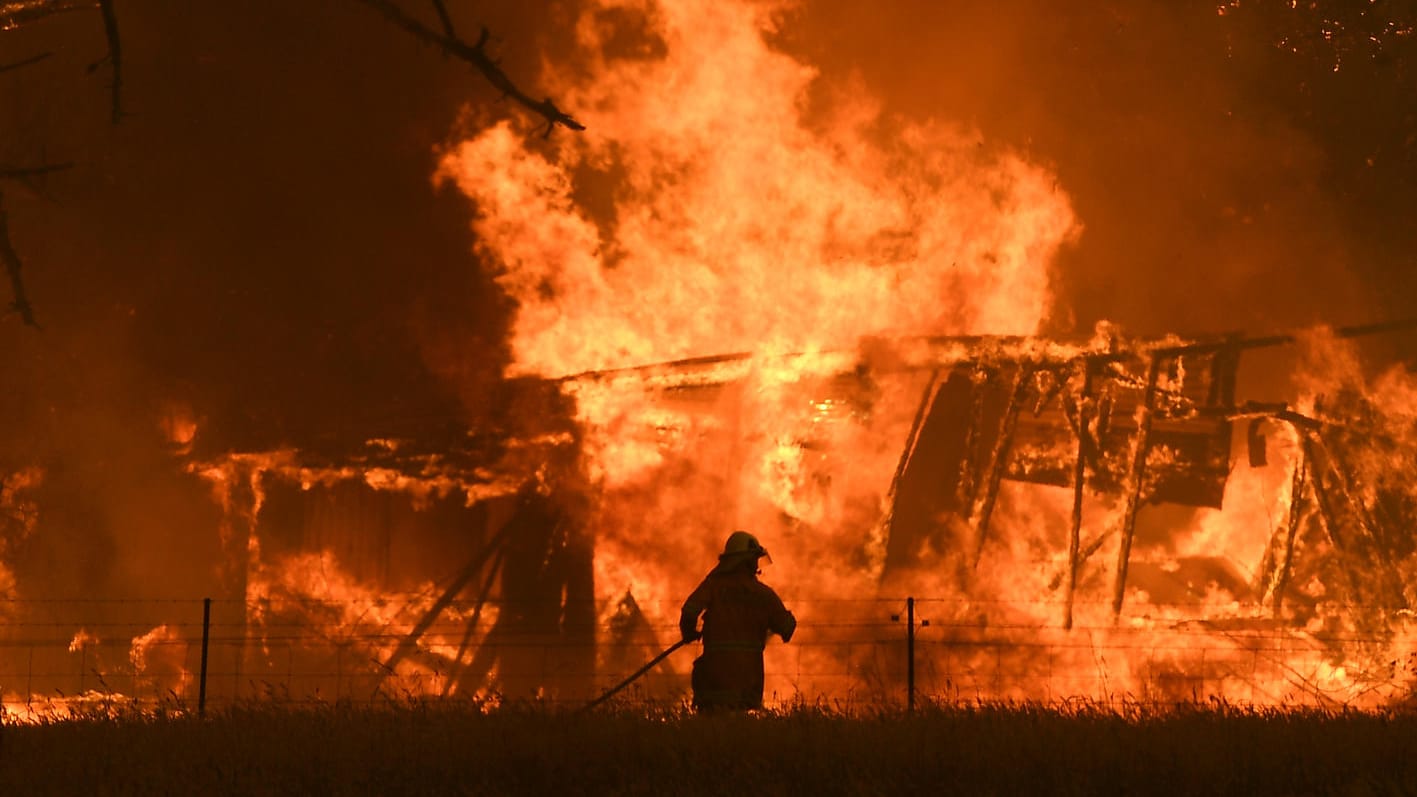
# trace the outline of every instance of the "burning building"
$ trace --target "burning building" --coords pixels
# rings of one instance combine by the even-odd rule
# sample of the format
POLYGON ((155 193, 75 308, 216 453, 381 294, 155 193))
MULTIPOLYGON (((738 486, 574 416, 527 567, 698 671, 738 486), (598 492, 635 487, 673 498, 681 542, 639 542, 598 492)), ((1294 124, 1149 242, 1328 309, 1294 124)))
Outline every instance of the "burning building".
MULTIPOLYGON (((791 46, 783 3, 593 1, 566 12, 566 65, 545 86, 588 130, 543 136, 536 120, 490 121, 476 108, 438 155, 437 187, 463 201, 475 252, 466 259, 508 313, 493 335, 440 329, 418 354, 464 404, 437 414, 400 411, 320 430, 301 422, 343 410, 318 406, 276 431, 247 436, 209 421, 199 398, 163 416, 164 466, 181 472, 216 567, 189 577, 214 599, 210 689, 215 698, 368 699, 417 695, 581 701, 673 641, 679 604, 733 527, 753 529, 776 555, 768 577, 798 613, 802 629, 792 645, 768 648, 769 692, 785 699, 899 700, 908 666, 900 609, 910 596, 929 625, 916 628, 919 688, 936 698, 1221 697, 1238 701, 1373 704, 1407 697, 1414 450, 1412 376, 1377 341, 1412 334, 1402 324, 1263 336, 1134 336, 1108 326, 1073 337, 1065 267, 1076 266, 1086 210, 1055 166, 1020 143, 998 143, 970 125, 892 115, 858 83, 828 84, 791 46), (1382 375, 1354 363, 1360 344, 1382 375), (470 379, 466 359, 499 378, 470 379)), ((28 583, 6 568, 10 553, 38 535, 72 536, 105 514, 45 485, 87 486, 93 474, 14 462, 1 489, 0 592, 12 596, 4 695, 84 691, 125 671, 135 693, 192 697, 198 666, 193 604, 23 604, 46 568, 30 560, 28 583), (48 623, 64 638, 48 651, 27 630, 48 623), (63 673, 18 687, 17 673, 63 673)), ((670 660, 644 680, 645 695, 682 695, 688 660, 670 660)), ((1184 252, 1233 270, 1259 232, 1184 252)), ((235 354, 247 400, 278 384, 260 357, 235 354)), ((1269 328, 1270 316, 1233 313, 1217 300, 1199 326, 1269 328)), ((358 282, 311 243, 297 258, 331 266, 314 288, 358 282)), ((401 371, 341 383, 349 392, 390 393, 401 371)), ((1147 333, 1200 311, 1201 301, 1178 301, 1147 333)), ((295 394, 316 384, 299 361, 286 376, 295 394)), ((86 570, 64 586, 106 595, 86 570)), ((235 272, 267 255, 254 250, 226 264, 235 272)), ((191 372, 226 377, 221 357, 191 372)), ((292 314, 315 312, 292 290, 292 314)), ((341 218, 334 230, 380 226, 341 218)), ((292 220, 289 240, 315 239, 292 220)), ((391 244, 388 261, 418 260, 391 244)))
MULTIPOLYGON (((407 693, 579 701, 674 639, 679 592, 710 559, 724 528, 751 524, 779 552, 774 574, 803 621, 795 646, 770 649, 771 686, 781 698, 855 695, 883 701, 899 695, 903 652, 889 619, 908 594, 932 617, 920 634, 922 686, 929 694, 1040 699, 1124 694, 1138 699, 1183 699, 1214 694, 1239 701, 1370 702, 1404 698, 1409 683, 1400 659, 1408 634, 1413 495, 1391 472, 1411 459, 1414 429, 1401 401, 1384 411, 1351 383, 1295 404, 1236 400, 1242 355, 1281 346, 1340 347, 1378 333, 1411 334, 1412 322, 1291 335, 1135 341, 1108 330, 1076 344, 1015 336, 866 340, 857 351, 761 356, 734 354, 511 383, 514 404, 543 407, 532 424, 489 437, 376 438, 355 449, 188 454, 224 504, 228 559, 225 627, 240 631, 219 655, 243 678, 299 689, 297 674, 342 698, 407 693), (1266 479, 1264 525, 1253 527, 1232 506, 1266 479), (770 385, 776 427, 750 417, 770 385), (622 409, 611 426, 586 414, 613 401, 622 409), (608 469, 616 461, 634 462, 636 478, 608 469)), ((686 686, 672 663, 658 672, 649 693, 670 699, 686 686)))

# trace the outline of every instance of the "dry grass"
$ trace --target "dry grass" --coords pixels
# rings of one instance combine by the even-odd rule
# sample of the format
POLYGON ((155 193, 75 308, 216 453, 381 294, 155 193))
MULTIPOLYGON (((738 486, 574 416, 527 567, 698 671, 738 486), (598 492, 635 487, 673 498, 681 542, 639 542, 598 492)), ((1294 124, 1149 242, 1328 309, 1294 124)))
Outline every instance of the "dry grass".
POLYGON ((175 711, 160 715, 117 712, 0 730, 0 794, 766 794, 1417 794, 1417 715, 1242 709, 1213 704, 1160 711, 1136 708, 1000 706, 931 707, 911 715, 895 712, 850 715, 810 704, 763 716, 691 716, 676 707, 616 709, 583 715, 524 706, 484 713, 466 704, 410 703, 379 708, 339 705, 310 710, 284 710, 266 705, 235 708, 201 720, 175 711))

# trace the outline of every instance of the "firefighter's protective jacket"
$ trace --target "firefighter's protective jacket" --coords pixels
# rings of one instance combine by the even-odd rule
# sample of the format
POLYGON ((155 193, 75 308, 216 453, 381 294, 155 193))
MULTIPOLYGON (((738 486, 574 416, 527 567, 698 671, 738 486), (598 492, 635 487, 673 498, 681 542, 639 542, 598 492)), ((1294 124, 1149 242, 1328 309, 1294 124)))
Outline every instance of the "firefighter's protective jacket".
POLYGON ((693 676, 694 702, 699 708, 718 707, 753 708, 761 705, 764 679, 762 655, 769 633, 776 633, 788 642, 796 628, 796 620, 775 592, 756 578, 755 564, 727 572, 716 570, 708 575, 686 600, 681 611, 680 630, 685 639, 698 638, 697 619, 703 614, 702 637, 704 652, 695 663, 693 676))

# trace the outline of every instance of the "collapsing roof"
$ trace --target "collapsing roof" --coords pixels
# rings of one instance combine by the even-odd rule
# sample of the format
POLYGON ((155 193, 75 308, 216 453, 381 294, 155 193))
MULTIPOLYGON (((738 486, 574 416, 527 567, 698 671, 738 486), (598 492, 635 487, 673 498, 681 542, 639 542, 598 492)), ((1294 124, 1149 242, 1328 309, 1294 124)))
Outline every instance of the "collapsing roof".
MULTIPOLYGON (((1392 562, 1399 535, 1386 534, 1370 503, 1391 510, 1393 499, 1379 491, 1375 500, 1364 502, 1349 470, 1356 444, 1351 420, 1371 412, 1358 397, 1348 397, 1350 406, 1330 408, 1345 424, 1301 415, 1283 403, 1235 405, 1235 384, 1242 351, 1294 342, 1293 335, 1123 346, 1111 344, 1062 358, 993 350, 934 370, 894 479, 886 567, 907 567, 923 543, 960 553, 976 566, 988 538, 991 513, 1002 479, 1074 488, 1064 603, 1063 627, 1070 627, 1079 567, 1103 542, 1105 531, 1086 544, 1080 539, 1084 490, 1118 495, 1125 499, 1112 596, 1114 621, 1122 610, 1138 506, 1151 501, 1220 509, 1229 472, 1233 422, 1250 420, 1250 457, 1259 465, 1265 454, 1258 421, 1267 419, 1292 425, 1303 449, 1292 487, 1290 517, 1263 564, 1260 589, 1280 609, 1290 574, 1300 516, 1310 491, 1329 537, 1347 563, 1347 593, 1354 604, 1381 610, 1400 610, 1407 605, 1392 562), (1355 566, 1381 574, 1374 580, 1351 575, 1355 566), (940 517, 956 517, 964 523, 940 523, 940 517)), ((1414 328, 1417 323, 1406 321, 1335 330, 1339 338, 1414 328)))
MULTIPOLYGON (((1249 337, 1238 335, 1129 341, 1106 333, 1083 343, 1021 337, 963 336, 863 343, 859 351, 785 355, 813 362, 816 374, 832 375, 843 393, 868 393, 873 376, 887 370, 925 371, 929 376, 891 485, 883 580, 894 570, 915 566, 922 547, 950 553, 963 563, 962 583, 988 543, 991 514, 1003 479, 1072 488, 1073 503, 1062 623, 1069 628, 1079 566, 1102 547, 1112 529, 1082 541, 1084 492, 1117 496, 1123 503, 1111 603, 1114 620, 1122 610, 1138 509, 1149 502, 1220 508, 1231 467, 1232 429, 1236 421, 1249 420, 1251 457, 1263 456, 1262 420, 1291 425, 1302 442, 1306 460, 1325 469, 1296 483, 1294 512, 1301 512, 1310 491, 1335 539, 1360 540, 1380 533, 1343 530, 1369 516, 1345 475, 1346 446, 1325 419, 1300 415, 1284 403, 1237 405, 1236 382, 1243 352, 1297 342, 1298 333, 1249 337)), ((739 353, 688 359, 644 367, 583 373, 567 378, 572 385, 589 382, 613 386, 620 380, 666 392, 702 391, 742 379, 753 369, 752 354, 739 353)), ((1288 576, 1285 556, 1271 555, 1260 591, 1280 605, 1288 576)), ((1417 319, 1333 329, 1338 339, 1417 329, 1417 319)), ((1388 588, 1382 605, 1401 608, 1400 590, 1388 588)), ((1333 407, 1334 414, 1355 411, 1333 407)))

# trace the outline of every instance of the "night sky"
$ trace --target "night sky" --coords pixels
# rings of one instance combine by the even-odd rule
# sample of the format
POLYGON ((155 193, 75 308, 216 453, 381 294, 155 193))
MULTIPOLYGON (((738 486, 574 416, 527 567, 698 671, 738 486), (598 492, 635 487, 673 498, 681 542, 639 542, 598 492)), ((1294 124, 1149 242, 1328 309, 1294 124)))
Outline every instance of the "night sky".
MULTIPOLYGON (((494 417, 512 307, 474 255, 469 200, 431 179, 441 151, 465 132, 518 111, 466 65, 414 40, 371 9, 349 0, 251 0, 239 3, 120 0, 124 119, 111 125, 107 67, 85 71, 107 51, 98 13, 71 12, 0 34, 0 64, 52 50, 46 62, 0 75, 0 164, 73 161, 73 168, 32 183, 4 185, 12 235, 41 331, 6 316, 0 460, 7 471, 42 463, 60 506, 44 546, 24 549, 32 565, 95 549, 120 552, 98 585, 136 582, 162 565, 116 542, 137 533, 159 548, 207 557, 214 540, 180 531, 214 522, 193 476, 175 474, 156 425, 173 403, 190 407, 219 447, 262 447, 340 435, 374 436, 410 418, 454 417, 475 428, 494 417), (177 523, 153 525, 154 506, 177 523)), ((838 91, 870 91, 890 114, 975 125, 989 146, 1014 149, 1055 172, 1085 231, 1054 265, 1055 302, 1044 332, 1085 334, 1102 318, 1138 334, 1275 330, 1320 323, 1349 324, 1416 316, 1417 119, 1410 34, 1376 58, 1359 51, 1337 72, 1323 47, 1290 54, 1274 42, 1307 22, 1275 13, 1218 15, 1214 2, 909 1, 880 4, 814 1, 786 14, 775 44, 821 70, 810 102, 838 91)), ((543 69, 576 71, 570 2, 487 3, 449 2, 467 35, 486 24, 505 71, 536 97, 543 69)), ((1407 339, 1386 354, 1411 360, 1417 345, 1407 339)), ((428 4, 405 3, 434 24, 428 4)))

